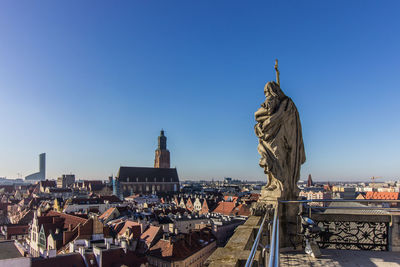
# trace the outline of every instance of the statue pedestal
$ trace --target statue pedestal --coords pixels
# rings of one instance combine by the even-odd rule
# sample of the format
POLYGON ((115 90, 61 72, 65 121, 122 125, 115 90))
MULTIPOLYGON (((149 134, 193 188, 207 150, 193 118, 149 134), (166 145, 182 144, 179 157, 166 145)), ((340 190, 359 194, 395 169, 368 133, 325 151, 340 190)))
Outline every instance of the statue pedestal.
POLYGON ((297 233, 300 233, 300 227, 299 207, 299 203, 279 203, 278 200, 297 200, 297 197, 289 196, 282 196, 282 192, 279 190, 267 190, 266 188, 262 188, 261 196, 257 202, 253 204, 252 209, 253 215, 257 215, 260 216, 266 213, 271 207, 276 208, 278 207, 278 214, 280 223, 279 227, 280 239, 280 249, 297 249, 301 248, 302 244, 302 237, 297 233))

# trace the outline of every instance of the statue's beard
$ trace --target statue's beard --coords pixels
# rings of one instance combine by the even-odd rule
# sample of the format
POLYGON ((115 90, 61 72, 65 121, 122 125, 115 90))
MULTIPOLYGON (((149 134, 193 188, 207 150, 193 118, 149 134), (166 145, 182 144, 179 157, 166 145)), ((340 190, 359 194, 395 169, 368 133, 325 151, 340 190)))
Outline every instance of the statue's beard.
POLYGON ((264 107, 267 111, 267 115, 271 115, 276 112, 277 109, 279 105, 279 100, 275 97, 269 97, 264 103, 264 107))

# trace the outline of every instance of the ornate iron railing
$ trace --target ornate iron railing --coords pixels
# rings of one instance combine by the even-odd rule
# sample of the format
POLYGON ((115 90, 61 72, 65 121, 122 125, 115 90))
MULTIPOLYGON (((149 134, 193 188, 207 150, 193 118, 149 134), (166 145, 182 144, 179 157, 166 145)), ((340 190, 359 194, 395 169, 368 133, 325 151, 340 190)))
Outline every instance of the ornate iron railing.
MULTIPOLYGON (((373 206, 353 207, 340 206, 328 207, 324 207, 306 206, 304 211, 321 229, 321 233, 314 233, 311 237, 315 239, 320 248, 355 250, 381 250, 385 251, 389 250, 389 233, 391 218, 390 213, 385 211, 398 211, 398 208, 386 208, 373 206), (337 213, 326 213, 314 212, 318 210, 329 210, 327 209, 347 210, 347 214, 337 213), (352 214, 353 211, 362 210, 367 214, 352 214), (387 213, 373 214, 374 211, 384 211, 387 213)), ((400 200, 320 200, 312 200, 318 202, 354 202, 375 203, 379 202, 398 203, 400 200)), ((310 200, 304 200, 300 201, 281 201, 284 203, 304 203, 309 204, 310 200)))
MULTIPOLYGON (((391 217, 390 212, 400 212, 399 207, 377 207, 373 206, 353 207, 342 206, 330 207, 319 207, 304 205, 313 202, 347 202, 370 203, 380 203, 384 202, 391 203, 400 203, 400 200, 341 200, 335 199, 333 200, 300 200, 278 201, 278 205, 287 204, 303 205, 303 210, 302 214, 309 217, 321 228, 321 232, 313 234, 310 237, 315 239, 320 248, 355 250, 389 250, 389 238, 391 222, 391 217), (319 210, 328 210, 333 209, 347 210, 349 214, 315 212, 319 210), (357 211, 361 210, 367 214, 355 214, 350 210, 357 211), (371 214, 376 210, 381 211, 385 211, 385 213, 371 214), (364 211, 371 211, 371 213, 364 211)), ((274 220, 269 222, 272 235, 269 244, 269 261, 264 254, 265 266, 279 266, 279 217, 277 211, 277 207, 275 207, 274 220)), ((253 266, 253 262, 256 250, 260 248, 260 238, 264 223, 267 220, 265 215, 259 229, 245 266, 253 266)))
POLYGON ((389 223, 385 222, 372 222, 350 221, 316 221, 317 225, 323 230, 318 234, 314 234, 314 238, 318 244, 320 248, 362 250, 388 250, 388 239, 389 223))

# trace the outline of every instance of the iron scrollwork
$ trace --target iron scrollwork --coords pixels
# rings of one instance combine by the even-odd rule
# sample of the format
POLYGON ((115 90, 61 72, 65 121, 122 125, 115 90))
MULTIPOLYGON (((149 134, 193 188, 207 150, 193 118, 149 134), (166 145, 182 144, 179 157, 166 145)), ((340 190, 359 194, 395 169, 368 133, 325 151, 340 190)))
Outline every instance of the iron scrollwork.
POLYGON ((385 222, 364 222, 342 221, 327 222, 325 221, 320 221, 316 223, 322 230, 320 233, 313 236, 317 242, 320 248, 361 250, 388 250, 388 233, 389 225, 385 222))

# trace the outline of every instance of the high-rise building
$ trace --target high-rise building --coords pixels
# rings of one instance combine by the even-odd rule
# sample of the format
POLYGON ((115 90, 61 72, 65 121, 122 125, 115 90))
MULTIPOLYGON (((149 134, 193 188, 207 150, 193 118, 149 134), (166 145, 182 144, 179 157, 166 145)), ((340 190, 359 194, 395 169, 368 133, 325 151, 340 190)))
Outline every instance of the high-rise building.
POLYGON ((35 173, 32 174, 25 177, 25 180, 45 180, 46 178, 45 172, 46 166, 46 155, 47 154, 43 153, 39 155, 39 172, 35 173))
POLYGON ((167 139, 165 135, 164 134, 164 130, 161 130, 160 136, 158 138, 158 146, 155 152, 155 160, 154 167, 157 168, 170 168, 170 153, 167 149, 167 139))

